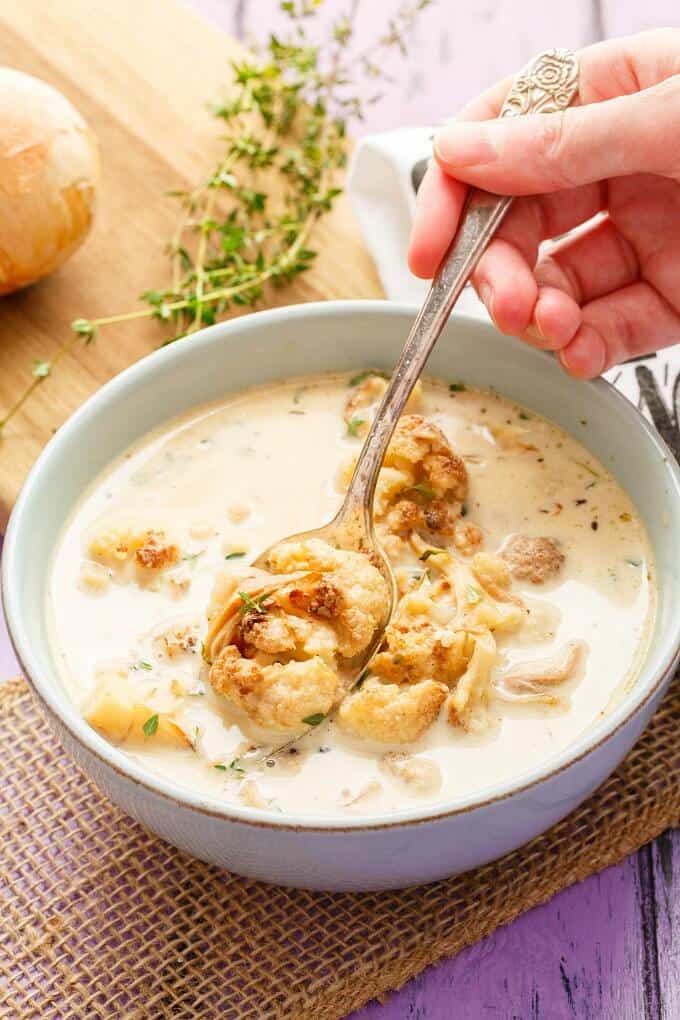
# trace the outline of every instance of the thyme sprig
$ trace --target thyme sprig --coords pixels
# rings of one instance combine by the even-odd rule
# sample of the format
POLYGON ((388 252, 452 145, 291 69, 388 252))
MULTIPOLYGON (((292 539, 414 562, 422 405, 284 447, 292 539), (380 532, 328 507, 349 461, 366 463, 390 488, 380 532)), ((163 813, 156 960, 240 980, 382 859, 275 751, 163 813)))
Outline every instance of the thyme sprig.
POLYGON ((386 79, 383 68, 386 51, 406 52, 406 38, 414 20, 432 0, 411 0, 400 5, 382 33, 358 52, 353 47, 359 0, 350 0, 348 12, 331 24, 331 37, 315 45, 309 39, 307 27, 324 0, 285 0, 279 4, 290 20, 290 35, 285 39, 272 35, 262 53, 232 63, 233 80, 226 97, 211 108, 220 125, 222 148, 217 164, 196 188, 171 192, 180 204, 180 216, 167 250, 170 262, 168 281, 139 295, 143 306, 127 312, 74 320, 71 333, 49 361, 34 362, 31 382, 0 420, 0 431, 78 343, 91 344, 105 327, 153 317, 166 327, 165 345, 215 322, 236 306, 257 305, 269 288, 284 286, 310 268, 317 254, 311 243, 317 223, 330 211, 341 190, 337 177, 347 158, 347 123, 363 117, 365 105, 378 101, 378 93, 363 100, 357 95, 359 79, 386 79))

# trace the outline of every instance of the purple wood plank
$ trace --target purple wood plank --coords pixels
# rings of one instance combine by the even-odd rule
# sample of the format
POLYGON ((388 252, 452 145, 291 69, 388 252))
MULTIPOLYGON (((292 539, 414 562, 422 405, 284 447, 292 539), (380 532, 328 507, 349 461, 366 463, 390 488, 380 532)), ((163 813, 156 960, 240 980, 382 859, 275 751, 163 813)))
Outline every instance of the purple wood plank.
MULTIPOLYGON (((652 884, 651 894, 647 901, 648 912, 652 915, 650 919, 654 926, 653 940, 657 967, 654 971, 654 957, 649 952, 648 961, 649 982, 656 980, 658 999, 663 1020, 677 1020, 680 1014, 680 829, 672 833, 665 833, 650 847, 640 853, 639 857, 645 856, 649 861, 652 884)), ((647 946, 651 943, 653 939, 647 939, 647 946)))
POLYGON ((655 1015, 646 1013, 643 983, 644 945, 641 934, 639 882, 636 858, 631 859, 557 895, 549 904, 533 910, 456 957, 420 975, 382 1005, 374 1003, 354 1015, 353 1020, 399 1020, 408 1016, 422 1020, 483 1020, 487 1017, 507 1020, 627 1020, 656 1020, 655 1015))

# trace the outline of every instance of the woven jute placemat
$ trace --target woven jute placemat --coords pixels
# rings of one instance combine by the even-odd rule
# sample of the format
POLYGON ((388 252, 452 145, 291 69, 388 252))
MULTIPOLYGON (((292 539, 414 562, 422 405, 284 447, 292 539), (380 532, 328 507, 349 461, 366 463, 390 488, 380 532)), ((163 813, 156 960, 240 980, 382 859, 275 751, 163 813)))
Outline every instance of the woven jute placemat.
POLYGON ((461 877, 406 891, 374 894, 321 894, 269 886, 228 874, 201 863, 159 841, 109 803, 61 750, 22 679, 0 686, 1 811, 0 1016, 20 1020, 188 1018, 312 1018, 320 1020, 343 1017, 372 998, 383 996, 429 965, 451 955, 573 883, 619 860, 680 820, 680 685, 677 678, 650 726, 620 769, 589 801, 551 831, 501 860, 461 877))

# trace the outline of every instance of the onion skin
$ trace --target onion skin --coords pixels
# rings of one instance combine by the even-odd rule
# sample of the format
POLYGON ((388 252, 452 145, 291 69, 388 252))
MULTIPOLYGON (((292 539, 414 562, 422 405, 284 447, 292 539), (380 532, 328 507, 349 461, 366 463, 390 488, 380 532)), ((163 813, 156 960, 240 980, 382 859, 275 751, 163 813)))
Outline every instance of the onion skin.
POLYGON ((11 68, 0 67, 0 296, 26 286, 47 275, 63 263, 82 243, 92 223, 99 167, 96 139, 81 116, 64 96, 47 83, 11 68))

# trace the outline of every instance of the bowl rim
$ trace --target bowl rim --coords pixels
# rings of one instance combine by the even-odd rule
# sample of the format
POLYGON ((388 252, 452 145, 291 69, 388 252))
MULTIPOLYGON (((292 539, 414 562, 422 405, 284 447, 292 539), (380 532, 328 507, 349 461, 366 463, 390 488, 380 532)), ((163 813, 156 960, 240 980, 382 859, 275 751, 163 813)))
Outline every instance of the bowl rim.
MULTIPOLYGON (((292 320, 311 317, 391 316, 399 320, 415 317, 418 308, 410 303, 369 299, 310 302, 263 310, 202 329, 178 344, 160 348, 133 363, 92 394, 67 420, 45 446, 29 472, 11 514, 3 544, 1 595, 9 636, 23 675, 57 729, 64 728, 74 742, 100 763, 139 788, 183 808, 194 810, 208 817, 259 828, 305 832, 374 831, 441 821, 495 804, 525 792, 572 767, 608 741, 655 697, 680 658, 680 613, 663 641, 669 648, 660 665, 643 686, 636 683, 618 705, 559 752, 533 767, 506 781, 448 801, 406 808, 387 816, 369 815, 346 819, 325 815, 281 814, 222 801, 218 797, 199 794, 140 765, 87 724, 64 689, 61 693, 56 668, 44 671, 36 664, 21 616, 19 595, 15 593, 15 580, 21 576, 20 549, 24 519, 30 510, 33 491, 48 461, 78 437, 90 418, 99 416, 131 383, 152 379, 157 363, 195 357, 198 351, 216 341, 228 342, 245 330, 257 330, 261 321, 292 320)), ((680 467, 665 442, 630 401, 602 378, 581 383, 592 390, 596 398, 616 403, 634 426, 642 430, 661 456, 669 483, 680 499, 680 467)), ((476 317, 458 313, 455 320, 498 334, 493 325, 476 317)), ((530 353, 538 359, 553 358, 549 353, 533 349, 530 353)))

